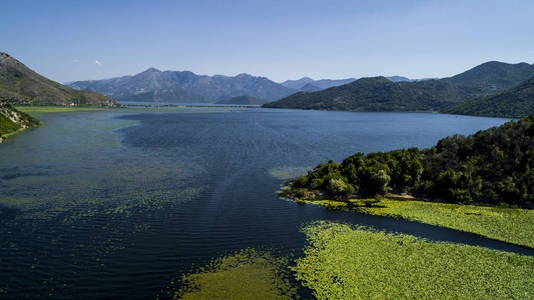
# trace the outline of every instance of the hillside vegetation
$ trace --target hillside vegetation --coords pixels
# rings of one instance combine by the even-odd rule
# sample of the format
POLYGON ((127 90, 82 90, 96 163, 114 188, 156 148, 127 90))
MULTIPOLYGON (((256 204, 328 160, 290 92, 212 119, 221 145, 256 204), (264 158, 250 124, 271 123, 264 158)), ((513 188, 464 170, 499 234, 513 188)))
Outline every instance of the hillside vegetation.
POLYGON ((441 112, 453 114, 473 115, 495 117, 504 117, 517 118, 524 117, 530 114, 534 113, 534 78, 532 78, 515 87, 497 94, 479 98, 464 102, 445 109, 441 112))
POLYGON ((498 62, 487 62, 465 72, 449 78, 406 82, 394 82, 384 77, 363 78, 347 84, 312 93, 300 92, 271 103, 265 104, 264 107, 277 108, 289 108, 331 110, 366 111, 441 111, 450 106, 469 100, 489 95, 512 87, 534 76, 534 66, 525 63, 515 64, 509 64, 498 62))
POLYGON ((78 91, 48 79, 33 71, 17 60, 5 53, 0 53, 0 97, 6 99, 12 103, 17 104, 46 105, 86 105, 112 106, 116 103, 111 99, 93 92, 87 91, 78 91))
POLYGON ((23 129, 37 126, 40 124, 37 120, 25 113, 21 112, 16 109, 10 104, 5 100, 0 99, 0 144, 8 136, 17 132, 23 129))

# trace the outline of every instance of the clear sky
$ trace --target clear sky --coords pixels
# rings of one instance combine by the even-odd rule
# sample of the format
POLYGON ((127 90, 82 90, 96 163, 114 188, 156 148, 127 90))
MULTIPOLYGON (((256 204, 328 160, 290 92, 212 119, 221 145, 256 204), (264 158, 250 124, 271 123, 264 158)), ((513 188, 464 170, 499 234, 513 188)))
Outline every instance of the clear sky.
POLYGON ((363 1, 349 0, 267 1, 217 0, 159 1, 109 0, 103 1, 3 0, 1 5, 0 24, 1 28, 0 51, 7 52, 41 74, 60 82, 89 79, 99 79, 138 73, 150 67, 166 70, 189 70, 199 74, 215 74, 232 75, 247 73, 280 81, 308 76, 315 79, 357 77, 381 75, 399 75, 415 78, 450 76, 489 60, 534 63, 534 1, 493 0, 429 1, 402 0, 363 1))

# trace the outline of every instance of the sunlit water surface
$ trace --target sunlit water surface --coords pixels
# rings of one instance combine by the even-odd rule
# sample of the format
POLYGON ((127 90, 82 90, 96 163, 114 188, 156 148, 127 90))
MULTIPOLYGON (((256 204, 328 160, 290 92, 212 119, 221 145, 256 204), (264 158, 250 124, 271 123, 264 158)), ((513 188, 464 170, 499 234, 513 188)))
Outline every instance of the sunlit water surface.
POLYGON ((239 110, 200 110, 186 111, 121 110, 46 114, 37 115, 46 125, 8 139, 0 148, 0 298, 21 298, 96 299, 120 297, 146 299, 162 296, 170 281, 207 263, 211 258, 249 247, 271 250, 282 255, 299 255, 305 241, 299 226, 313 220, 338 220, 412 234, 432 239, 466 243, 532 255, 530 250, 505 244, 462 232, 395 219, 333 211, 317 206, 301 205, 278 198, 275 193, 285 180, 329 159, 338 161, 356 152, 383 151, 406 147, 429 147, 448 134, 468 134, 504 123, 505 119, 414 113, 357 113, 257 109, 239 110))

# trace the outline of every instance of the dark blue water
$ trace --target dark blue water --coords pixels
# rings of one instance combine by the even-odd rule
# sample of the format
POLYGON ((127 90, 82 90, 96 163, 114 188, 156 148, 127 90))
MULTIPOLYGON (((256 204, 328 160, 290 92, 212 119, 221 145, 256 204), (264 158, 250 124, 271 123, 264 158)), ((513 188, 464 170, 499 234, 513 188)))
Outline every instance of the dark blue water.
POLYGON ((299 255, 305 241, 299 229, 302 224, 315 220, 338 220, 412 234, 432 239, 465 243, 533 255, 533 251, 462 232, 401 220, 334 211, 311 205, 302 205, 279 199, 275 193, 284 181, 283 177, 290 176, 330 159, 339 160, 356 152, 382 151, 405 147, 428 147, 444 136, 457 133, 467 134, 505 123, 505 119, 471 117, 421 113, 359 113, 251 109, 234 111, 201 112, 124 110, 97 112, 42 114, 37 116, 47 125, 8 139, 0 148, 0 298, 24 298, 95 299, 125 297, 135 299, 156 298, 172 279, 207 263, 211 258, 249 247, 273 249, 279 253, 299 255))

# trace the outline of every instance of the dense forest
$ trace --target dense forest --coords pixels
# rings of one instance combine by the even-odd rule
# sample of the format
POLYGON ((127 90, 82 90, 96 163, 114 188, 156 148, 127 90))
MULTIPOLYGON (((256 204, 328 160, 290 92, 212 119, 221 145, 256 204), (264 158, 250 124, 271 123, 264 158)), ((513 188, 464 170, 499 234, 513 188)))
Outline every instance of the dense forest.
POLYGON ((517 118, 524 117, 534 112, 534 77, 508 90, 492 95, 475 99, 461 103, 445 109, 441 112, 447 113, 456 114, 497 117, 504 117, 517 118))
POLYGON ((406 192, 422 198, 428 198, 449 203, 463 203, 482 202, 492 204, 504 203, 524 207, 531 207, 534 200, 534 114, 521 120, 508 122, 501 126, 484 130, 468 136, 455 135, 442 139, 432 148, 421 150, 415 148, 367 154, 357 153, 345 159, 340 163, 333 162, 321 163, 306 175, 289 182, 289 189, 284 192, 287 197, 305 199, 319 199, 330 198, 343 200, 354 197, 366 197, 385 194, 389 192, 406 192))

